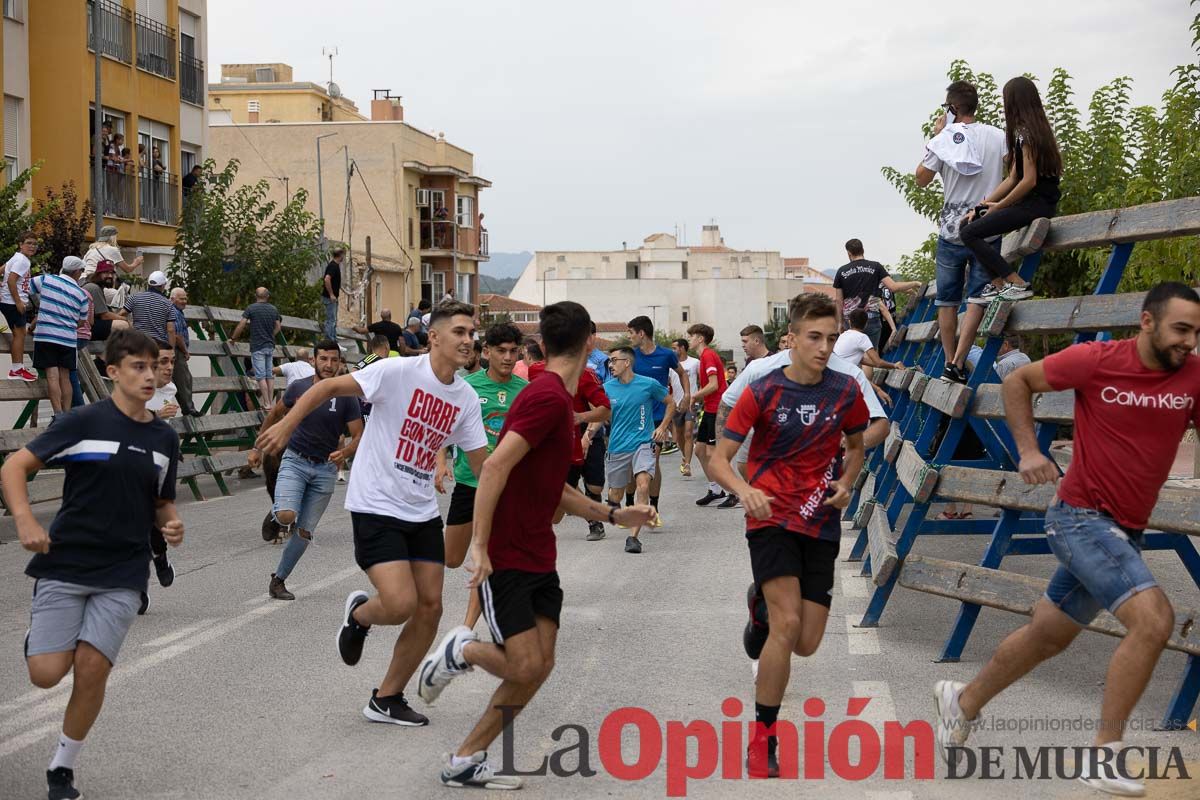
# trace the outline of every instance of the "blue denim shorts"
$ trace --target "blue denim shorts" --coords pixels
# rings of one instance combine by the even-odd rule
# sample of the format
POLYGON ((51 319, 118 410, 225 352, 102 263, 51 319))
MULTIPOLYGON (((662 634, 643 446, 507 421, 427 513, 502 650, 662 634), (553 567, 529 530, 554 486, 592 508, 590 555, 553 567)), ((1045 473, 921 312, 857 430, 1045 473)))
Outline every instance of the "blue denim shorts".
POLYGON ((272 511, 276 515, 281 511, 287 510, 296 513, 296 528, 312 533, 323 515, 331 499, 336 484, 337 466, 332 462, 315 463, 290 449, 286 449, 282 457, 275 487, 275 500, 272 511))
POLYGON ((271 380, 273 377, 273 350, 252 351, 251 356, 251 360, 255 379, 260 380, 271 380))
MULTIPOLYGON (((966 297, 974 297, 992 280, 990 274, 978 263, 973 254, 965 245, 953 243, 939 236, 937 243, 935 260, 936 264, 936 292, 935 305, 958 307, 964 298, 964 279, 966 284, 966 297)), ((994 242, 989 243, 999 252, 1003 237, 998 237, 994 242)))
POLYGON ((1108 515, 1098 510, 1073 507, 1057 499, 1048 509, 1044 518, 1049 546, 1060 562, 1046 589, 1046 598, 1080 625, 1088 625, 1103 608, 1113 613, 1132 595, 1156 586, 1156 582, 1141 556, 1143 533, 1127 531, 1108 515))

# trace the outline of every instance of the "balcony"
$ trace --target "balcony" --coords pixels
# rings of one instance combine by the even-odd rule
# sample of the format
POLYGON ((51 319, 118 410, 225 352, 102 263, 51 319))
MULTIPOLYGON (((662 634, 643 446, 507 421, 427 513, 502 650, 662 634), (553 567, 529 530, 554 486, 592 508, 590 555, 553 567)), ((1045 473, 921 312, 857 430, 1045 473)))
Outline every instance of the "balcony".
POLYGON ((204 105, 204 62, 191 56, 181 55, 179 61, 179 74, 180 98, 185 102, 200 106, 204 105))
POLYGON ((136 219, 136 188, 135 177, 133 173, 107 167, 103 172, 103 182, 100 200, 104 216, 131 219, 136 219))
POLYGON ((137 68, 173 80, 176 76, 176 33, 174 29, 141 14, 135 14, 135 22, 137 45, 137 68))
POLYGON ((488 231, 459 225, 452 219, 431 219, 426 218, 419 221, 420 239, 420 249, 428 255, 454 255, 471 260, 489 260, 488 231))
POLYGON ((140 175, 140 217, 142 221, 165 225, 176 225, 179 218, 179 176, 164 172, 145 174, 140 175))
POLYGON ((483 229, 480 233, 480 238, 479 255, 485 258, 490 257, 489 248, 489 235, 487 230, 483 229))
POLYGON ((87 4, 88 46, 93 52, 97 52, 96 40, 98 33, 99 43, 99 52, 127 64, 133 64, 132 13, 121 5, 111 0, 90 0, 87 4))

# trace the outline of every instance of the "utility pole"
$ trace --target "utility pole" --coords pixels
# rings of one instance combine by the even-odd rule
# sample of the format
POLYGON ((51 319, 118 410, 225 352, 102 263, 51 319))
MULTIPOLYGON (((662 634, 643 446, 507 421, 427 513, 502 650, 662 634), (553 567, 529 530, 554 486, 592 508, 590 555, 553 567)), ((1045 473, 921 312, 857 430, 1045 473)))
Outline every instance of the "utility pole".
POLYGON ((323 188, 321 162, 321 152, 320 143, 322 139, 339 135, 335 132, 321 135, 316 138, 317 168, 318 192, 319 215, 320 219, 321 237, 320 245, 323 260, 327 255, 327 250, 325 230, 325 217, 323 207, 323 188))
POLYGON ((92 196, 95 218, 95 239, 99 240, 103 225, 104 205, 102 201, 104 174, 104 146, 102 130, 103 120, 102 87, 102 57, 100 51, 100 26, 97 18, 92 27, 92 45, 94 52, 94 122, 92 196))

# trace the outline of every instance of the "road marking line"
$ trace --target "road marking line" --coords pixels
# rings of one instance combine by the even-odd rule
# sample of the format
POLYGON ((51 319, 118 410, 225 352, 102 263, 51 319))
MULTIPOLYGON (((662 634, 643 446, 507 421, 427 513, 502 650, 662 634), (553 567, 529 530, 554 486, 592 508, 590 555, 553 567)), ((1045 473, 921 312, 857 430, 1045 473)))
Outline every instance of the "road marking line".
POLYGON ((859 569, 843 569, 839 571, 842 593, 844 597, 865 598, 868 596, 868 585, 871 579, 862 577, 859 569))
POLYGON ((193 625, 182 628, 141 645, 141 647, 148 648, 156 648, 169 644, 213 623, 218 621, 217 617, 203 620, 193 625))
POLYGON ((872 699, 867 708, 856 717, 865 720, 881 731, 884 722, 897 721, 896 711, 888 683, 884 681, 852 681, 852 697, 868 697, 872 699))
MULTIPOLYGON (((114 670, 107 681, 109 689, 149 669, 172 659, 198 646, 226 636, 249 623, 288 607, 290 603, 278 602, 270 604, 264 599, 263 604, 217 625, 210 627, 114 670)), ((37 742, 43 737, 58 730, 60 723, 49 724, 33 730, 22 731, 26 726, 35 724, 48 717, 60 715, 65 708, 68 698, 66 687, 60 684, 61 689, 49 700, 46 690, 29 693, 43 702, 22 714, 6 718, 0 726, 0 759, 37 742)), ((342 570, 294 592, 298 598, 319 592, 361 571, 356 565, 342 570)), ((29 695, 17 699, 17 703, 23 705, 29 695)))
POLYGON ((881 653, 880 645, 876 630, 869 628, 856 628, 855 626, 861 619, 861 615, 845 615, 845 621, 847 633, 848 652, 853 655, 876 655, 881 653))

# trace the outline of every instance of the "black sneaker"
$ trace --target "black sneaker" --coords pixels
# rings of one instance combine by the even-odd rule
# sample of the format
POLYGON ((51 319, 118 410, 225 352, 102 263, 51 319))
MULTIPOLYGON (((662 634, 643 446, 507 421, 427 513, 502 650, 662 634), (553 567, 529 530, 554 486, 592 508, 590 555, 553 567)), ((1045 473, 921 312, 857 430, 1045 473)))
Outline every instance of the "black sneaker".
POLYGON ((707 506, 715 501, 726 497, 726 493, 723 491, 719 493, 716 493, 709 489, 705 496, 695 501, 697 506, 707 506))
POLYGON ((586 541, 598 541, 604 539, 606 535, 605 529, 603 523, 593 520, 588 523, 589 531, 586 537, 586 541))
POLYGON ((278 522, 274 519, 273 513, 269 511, 263 521, 261 534, 263 541, 273 543, 281 540, 281 527, 278 522))
POLYGON ((147 593, 143 592, 141 595, 141 600, 138 612, 137 611, 138 615, 144 615, 148 609, 149 603, 149 598, 147 593))
POLYGON ((286 588, 284 579, 278 577, 272 573, 269 585, 269 596, 273 599, 291 601, 295 599, 295 595, 286 588))
POLYGON ((631 536, 626 538, 624 551, 628 553, 638 554, 642 552, 642 546, 640 540, 631 536))
POLYGON ((947 363, 944 368, 940 379, 945 381, 963 384, 967 383, 967 376, 964 370, 951 363, 947 363))
POLYGON ((369 626, 363 626, 353 619, 353 611, 359 606, 367 602, 369 598, 365 591, 357 590, 348 595, 345 605, 344 621, 338 632, 337 639, 337 647, 340 657, 346 665, 355 666, 360 660, 365 639, 369 632, 369 626))
POLYGON ((172 585, 175 577, 175 572, 171 563, 165 553, 164 554, 152 557, 158 581, 163 588, 168 587, 172 585))
POLYGON ((402 694, 384 697, 378 696, 378 689, 373 689, 370 701, 363 709, 363 715, 370 721, 410 727, 426 726, 429 721, 427 717, 413 710, 409 705, 402 694))
POLYGON ((747 591, 747 604, 750 617, 743 631, 743 643, 745 651, 751 660, 758 660, 769 635, 767 607, 764 599, 756 583, 751 583, 747 591))
POLYGON ((720 509, 726 509, 735 508, 740 506, 740 501, 737 495, 733 494, 728 494, 723 502, 715 506, 720 509))
POLYGON ((77 800, 83 796, 73 785, 73 770, 65 767, 60 767, 53 770, 47 770, 48 800, 77 800))

